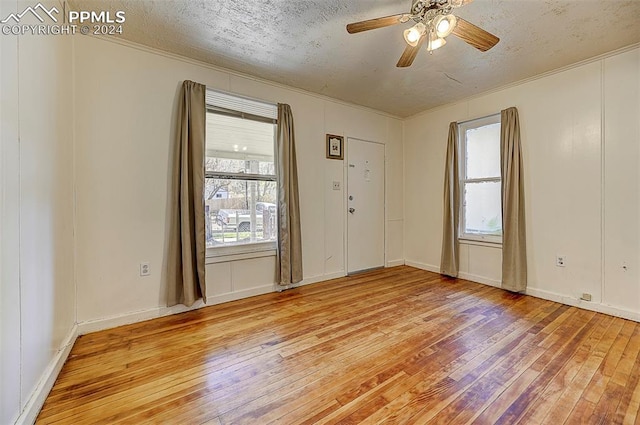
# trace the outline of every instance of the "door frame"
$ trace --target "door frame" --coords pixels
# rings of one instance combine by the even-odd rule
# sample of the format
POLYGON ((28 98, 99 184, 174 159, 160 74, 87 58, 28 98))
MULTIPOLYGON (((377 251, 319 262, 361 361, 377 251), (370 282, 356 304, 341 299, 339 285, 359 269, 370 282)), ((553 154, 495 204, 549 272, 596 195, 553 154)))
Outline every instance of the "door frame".
POLYGON ((344 231, 343 237, 344 267, 345 276, 353 275, 371 270, 379 269, 377 268, 369 269, 358 271, 353 273, 349 273, 348 260, 348 251, 349 217, 348 213, 349 171, 349 156, 350 142, 353 140, 360 142, 370 143, 383 146, 383 158, 383 230, 383 264, 381 268, 387 268, 387 236, 386 232, 387 216, 387 207, 386 203, 387 199, 386 187, 387 155, 387 147, 385 143, 362 139, 357 137, 353 137, 345 135, 346 140, 344 148, 343 180, 345 183, 343 193, 343 209, 344 231))

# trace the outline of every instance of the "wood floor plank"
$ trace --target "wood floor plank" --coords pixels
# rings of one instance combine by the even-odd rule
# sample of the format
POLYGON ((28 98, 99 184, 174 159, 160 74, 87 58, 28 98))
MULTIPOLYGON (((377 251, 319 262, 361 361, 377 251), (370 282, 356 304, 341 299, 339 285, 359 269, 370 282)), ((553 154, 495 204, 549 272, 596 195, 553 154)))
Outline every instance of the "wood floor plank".
MULTIPOLYGON (((564 424, 569 425, 581 425, 589 423, 593 415, 595 409, 595 405, 584 398, 580 398, 578 402, 574 407, 570 413, 564 424)), ((553 425, 557 425, 545 420, 544 424, 553 425)))
MULTIPOLYGON (((632 365, 630 374, 628 377, 625 388, 625 392, 618 408, 618 411, 616 415, 616 423, 621 423, 630 424, 635 422, 638 411, 640 408, 640 351, 636 356, 634 364, 632 365)), ((635 339, 640 333, 640 327, 637 323, 632 339, 635 339)))
POLYGON ((585 315, 584 321, 577 322, 585 324, 578 331, 569 338, 567 343, 556 349, 551 349, 548 353, 556 352, 557 354, 550 356, 547 363, 546 354, 542 356, 533 364, 531 369, 539 372, 534 381, 529 384, 526 390, 520 392, 517 398, 501 416, 498 421, 502 423, 515 423, 527 409, 540 395, 544 391, 551 381, 568 361, 575 353, 583 340, 589 336, 594 330, 599 317, 597 314, 591 314, 591 317, 585 315))
POLYGON ((168 423, 185 424, 382 424, 545 423, 551 424, 614 423, 638 423, 640 404, 640 325, 628 321, 408 267, 400 266, 209 307, 79 337, 36 421, 40 424, 114 424, 168 423))
MULTIPOLYGON (((574 354, 564 366, 559 371, 539 397, 532 403, 528 407, 526 412, 521 418, 519 422, 523 424, 530 423, 541 423, 548 414, 552 408, 556 405, 566 389, 570 388, 574 380, 585 363, 587 359, 606 332, 611 322, 612 318, 604 316, 598 316, 598 321, 591 335, 585 340, 574 354)), ((566 410, 568 400, 566 400, 560 405, 564 406, 563 410, 566 410)), ((557 423, 563 423, 566 417, 556 419, 557 423)))
MULTIPOLYGON (((413 423, 426 422, 436 415, 443 406, 447 406, 453 400, 473 382, 484 375, 496 369, 499 364, 506 362, 517 363, 518 359, 526 354, 535 355, 532 350, 518 350, 517 347, 534 337, 523 333, 517 338, 504 345, 500 345, 500 349, 471 370, 465 375, 452 382, 447 368, 443 367, 436 372, 429 370, 421 371, 421 375, 416 375, 417 379, 415 385, 402 394, 393 393, 385 394, 385 398, 390 402, 385 407, 386 413, 392 412, 384 418, 384 423, 400 423, 409 420, 413 423), (433 397, 433 394, 438 394, 438 397, 433 397)), ((380 418, 375 415, 370 416, 379 422, 380 418)))

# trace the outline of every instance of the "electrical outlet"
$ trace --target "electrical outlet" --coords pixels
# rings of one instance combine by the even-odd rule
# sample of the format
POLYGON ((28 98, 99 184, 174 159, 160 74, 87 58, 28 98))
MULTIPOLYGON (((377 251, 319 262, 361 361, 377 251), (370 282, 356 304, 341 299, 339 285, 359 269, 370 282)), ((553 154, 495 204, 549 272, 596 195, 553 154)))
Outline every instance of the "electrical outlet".
POLYGON ((341 189, 341 185, 339 181, 333 181, 333 190, 338 191, 341 189))
POLYGON ((589 293, 583 293, 581 299, 581 300, 588 301, 592 301, 592 295, 589 293))
POLYGON ((149 276, 151 273, 150 267, 150 263, 148 262, 144 262, 140 263, 140 276, 149 276))
POLYGON ((566 257, 563 255, 557 255, 556 260, 556 266, 559 267, 565 267, 566 263, 566 257))

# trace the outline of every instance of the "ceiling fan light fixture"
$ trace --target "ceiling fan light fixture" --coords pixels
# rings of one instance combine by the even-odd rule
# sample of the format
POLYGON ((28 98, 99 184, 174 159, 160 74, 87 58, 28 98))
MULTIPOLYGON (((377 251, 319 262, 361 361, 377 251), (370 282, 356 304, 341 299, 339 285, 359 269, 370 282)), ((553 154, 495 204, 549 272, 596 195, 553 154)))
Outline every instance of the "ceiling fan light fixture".
POLYGON ((434 31, 430 35, 429 40, 427 46, 427 51, 431 52, 445 45, 447 41, 443 38, 439 37, 438 36, 434 31))
POLYGON ((422 22, 418 22, 417 24, 410 28, 404 31, 403 35, 405 40, 407 44, 413 47, 417 46, 420 39, 425 33, 426 27, 422 22))
POLYGON ((434 19, 433 24, 436 33, 439 38, 444 38, 450 34, 454 29, 457 23, 457 18, 451 14, 445 15, 439 15, 434 19))

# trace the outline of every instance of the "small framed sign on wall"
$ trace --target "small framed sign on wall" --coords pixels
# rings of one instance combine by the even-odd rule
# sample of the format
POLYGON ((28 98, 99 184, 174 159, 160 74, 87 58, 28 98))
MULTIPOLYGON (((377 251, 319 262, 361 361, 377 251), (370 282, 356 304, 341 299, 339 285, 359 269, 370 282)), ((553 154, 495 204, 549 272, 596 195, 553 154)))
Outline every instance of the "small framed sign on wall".
POLYGON ((344 140, 343 136, 327 134, 326 137, 326 157, 329 159, 334 159, 343 160, 344 146, 344 140))

